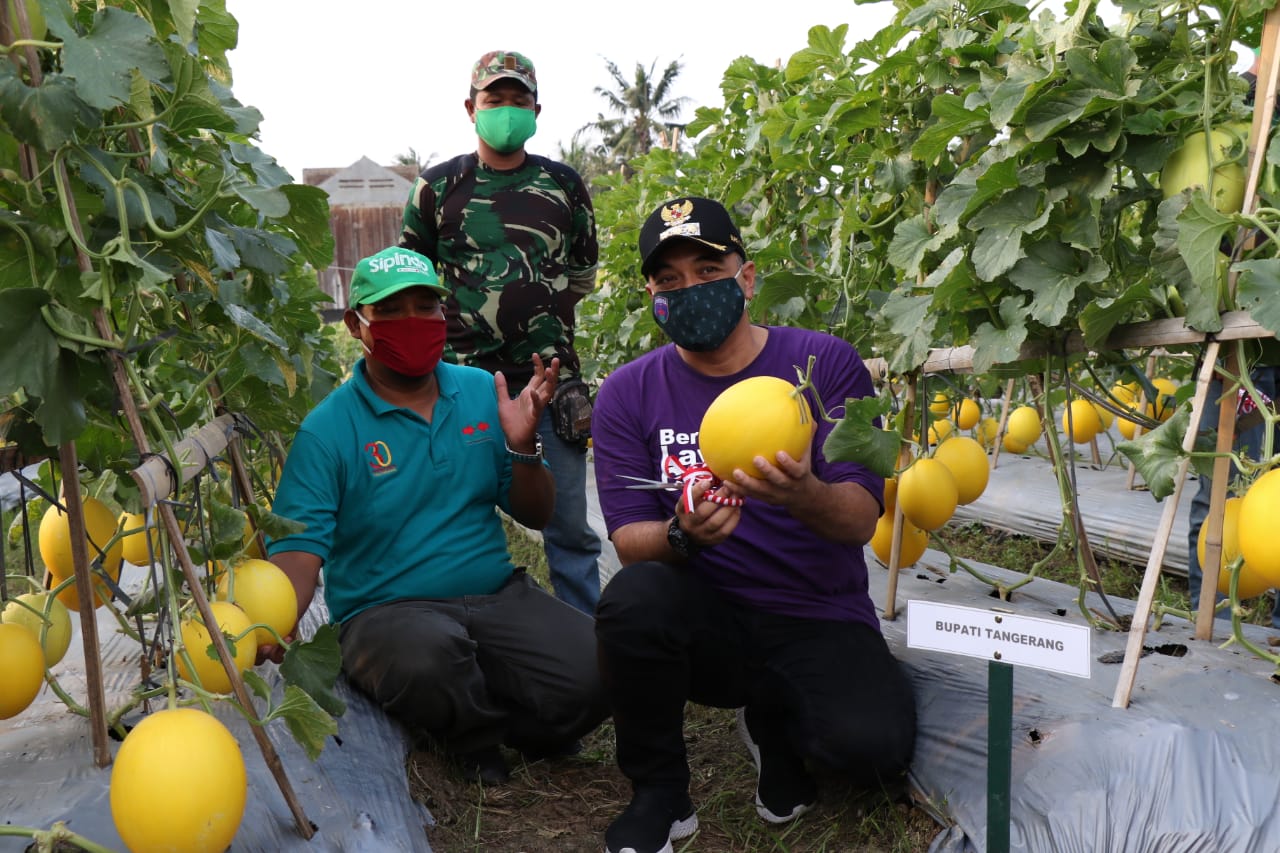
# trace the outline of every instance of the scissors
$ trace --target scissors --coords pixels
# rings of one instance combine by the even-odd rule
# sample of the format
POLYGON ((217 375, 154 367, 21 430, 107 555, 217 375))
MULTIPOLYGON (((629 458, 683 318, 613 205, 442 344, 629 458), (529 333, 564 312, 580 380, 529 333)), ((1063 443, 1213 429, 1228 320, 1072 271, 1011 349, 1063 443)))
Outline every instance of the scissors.
POLYGON ((687 512, 694 512, 694 503, 692 497, 692 484, 699 480, 710 480, 713 486, 702 494, 701 499, 725 506, 742 506, 744 502, 742 498, 728 498, 716 494, 716 487, 720 481, 702 466, 687 468, 681 467, 681 482, 675 482, 649 479, 630 475, 616 475, 620 478, 635 481, 625 487, 629 489, 675 491, 682 493, 681 499, 685 505, 687 512))
POLYGON ((684 483, 662 481, 649 479, 628 475, 618 475, 620 478, 635 481, 634 483, 626 486, 627 489, 648 490, 682 491, 684 487, 684 483))

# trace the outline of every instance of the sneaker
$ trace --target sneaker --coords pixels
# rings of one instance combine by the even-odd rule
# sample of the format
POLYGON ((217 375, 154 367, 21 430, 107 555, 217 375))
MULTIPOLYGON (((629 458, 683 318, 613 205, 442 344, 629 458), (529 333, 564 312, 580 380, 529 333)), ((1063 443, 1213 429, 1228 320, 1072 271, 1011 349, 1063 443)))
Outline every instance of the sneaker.
POLYGON ((509 768, 498 746, 491 746, 468 752, 455 753, 452 758, 461 776, 467 781, 489 786, 504 784, 509 781, 509 768))
POLYGON ((606 832, 606 853, 673 853, 672 841, 687 838, 699 828, 696 812, 687 792, 658 788, 637 788, 629 805, 620 816, 611 823, 606 832))
POLYGON ((748 723, 745 707, 737 710, 737 725, 739 734, 746 746, 758 770, 758 781, 755 801, 757 813, 766 821, 773 824, 782 824, 790 821, 812 808, 816 802, 816 785, 804 766, 803 760, 780 738, 774 737, 762 744, 763 732, 757 732, 760 738, 754 736, 748 723))

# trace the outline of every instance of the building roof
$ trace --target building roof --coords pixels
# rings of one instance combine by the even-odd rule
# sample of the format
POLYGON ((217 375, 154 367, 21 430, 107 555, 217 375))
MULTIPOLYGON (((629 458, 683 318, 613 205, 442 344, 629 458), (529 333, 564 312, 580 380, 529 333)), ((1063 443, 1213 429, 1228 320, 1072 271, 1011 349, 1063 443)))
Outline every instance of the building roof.
POLYGON ((303 177, 306 184, 320 187, 328 194, 330 207, 353 206, 404 206, 417 176, 417 167, 413 165, 381 166, 365 156, 349 166, 341 169, 324 168, 304 170, 303 177))

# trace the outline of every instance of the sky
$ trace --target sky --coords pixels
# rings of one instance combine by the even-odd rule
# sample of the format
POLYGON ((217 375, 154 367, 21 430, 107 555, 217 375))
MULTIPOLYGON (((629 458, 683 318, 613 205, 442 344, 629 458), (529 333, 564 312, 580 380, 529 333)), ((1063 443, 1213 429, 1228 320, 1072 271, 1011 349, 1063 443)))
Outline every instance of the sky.
POLYGON ((629 81, 638 62, 658 74, 674 59, 684 66, 671 94, 690 98, 683 120, 691 119, 696 106, 722 106, 721 78, 734 58, 745 55, 770 65, 806 47, 810 26, 850 24, 847 48, 890 22, 894 9, 888 0, 859 6, 851 0, 791 0, 782 4, 687 2, 609 4, 564 0, 535 0, 531 2, 439 0, 228 0, 227 8, 240 24, 238 45, 230 54, 235 98, 261 111, 260 145, 300 182, 303 168, 345 167, 365 156, 387 166, 412 148, 422 157, 440 160, 474 150, 475 134, 464 108, 472 64, 488 50, 517 50, 527 55, 536 66, 541 107, 537 133, 526 146, 533 153, 555 156, 561 143, 567 148, 574 131, 595 119, 606 107, 595 86, 614 88, 604 62, 611 59, 629 81))

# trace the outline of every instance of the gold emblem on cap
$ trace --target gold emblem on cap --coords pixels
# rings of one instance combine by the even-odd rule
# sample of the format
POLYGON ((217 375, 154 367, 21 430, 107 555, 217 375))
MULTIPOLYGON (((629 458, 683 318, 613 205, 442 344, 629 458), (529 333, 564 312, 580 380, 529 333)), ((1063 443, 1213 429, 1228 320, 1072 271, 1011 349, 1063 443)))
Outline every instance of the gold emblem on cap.
POLYGON ((681 224, 693 213, 693 202, 689 200, 681 202, 676 202, 666 206, 661 209, 661 218, 670 228, 681 224))
POLYGON ((514 56, 507 54, 504 58, 503 66, 505 70, 516 70, 517 66, 517 62, 514 56))

